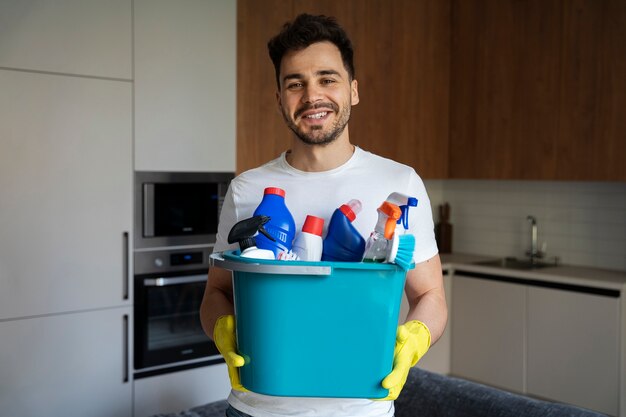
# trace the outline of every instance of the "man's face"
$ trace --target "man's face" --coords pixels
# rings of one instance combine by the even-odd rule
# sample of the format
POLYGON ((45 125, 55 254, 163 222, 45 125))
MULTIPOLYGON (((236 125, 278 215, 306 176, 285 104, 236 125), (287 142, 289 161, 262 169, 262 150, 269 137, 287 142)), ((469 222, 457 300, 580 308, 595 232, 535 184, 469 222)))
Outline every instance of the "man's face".
POLYGON ((280 71, 280 90, 277 94, 278 103, 287 125, 304 143, 312 145, 322 145, 330 143, 342 134, 350 118, 351 106, 357 104, 359 100, 356 80, 351 80, 344 66, 339 49, 331 42, 321 42, 313 44, 302 50, 288 52, 282 59, 280 71))

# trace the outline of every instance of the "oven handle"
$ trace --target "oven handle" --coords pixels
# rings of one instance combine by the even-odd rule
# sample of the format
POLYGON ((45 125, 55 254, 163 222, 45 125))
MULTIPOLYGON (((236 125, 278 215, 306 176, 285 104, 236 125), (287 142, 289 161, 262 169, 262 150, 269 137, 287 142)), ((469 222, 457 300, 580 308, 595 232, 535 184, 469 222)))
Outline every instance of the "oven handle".
POLYGON ((143 285, 147 287, 159 287, 191 283, 206 282, 208 276, 204 275, 192 275, 194 276, 182 277, 162 278, 164 277, 144 279, 143 285))
POLYGON ((260 273, 265 274, 294 275, 306 275, 327 276, 332 274, 332 267, 330 266, 291 265, 287 262, 281 265, 273 265, 257 263, 237 262, 227 260, 218 252, 210 255, 210 265, 232 271, 260 273))

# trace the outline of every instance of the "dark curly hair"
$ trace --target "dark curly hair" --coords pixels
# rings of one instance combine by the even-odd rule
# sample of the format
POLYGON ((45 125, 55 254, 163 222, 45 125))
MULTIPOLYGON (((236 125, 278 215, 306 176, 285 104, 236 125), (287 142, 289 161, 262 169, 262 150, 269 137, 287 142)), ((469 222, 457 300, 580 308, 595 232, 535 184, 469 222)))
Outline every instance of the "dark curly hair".
POLYGON ((304 49, 313 44, 319 42, 328 41, 334 44, 340 51, 344 66, 350 76, 350 80, 354 79, 355 73, 353 58, 353 49, 352 44, 345 31, 337 22, 335 18, 322 15, 299 14, 292 22, 288 22, 284 24, 279 34, 270 39, 267 45, 270 57, 274 65, 278 88, 280 89, 280 81, 279 79, 280 67, 283 56, 290 51, 296 51, 304 49))

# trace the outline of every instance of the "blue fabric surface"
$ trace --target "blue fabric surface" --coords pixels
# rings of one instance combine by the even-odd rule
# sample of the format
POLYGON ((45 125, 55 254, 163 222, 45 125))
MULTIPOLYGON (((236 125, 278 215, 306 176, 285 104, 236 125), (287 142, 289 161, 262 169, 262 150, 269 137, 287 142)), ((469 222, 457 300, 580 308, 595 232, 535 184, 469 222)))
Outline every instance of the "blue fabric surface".
POLYGON ((396 411, 395 417, 518 417, 571 417, 598 417, 606 415, 568 405, 538 400, 504 391, 466 380, 442 375, 422 370, 418 368, 413 368, 410 373, 404 389, 395 403, 396 411))

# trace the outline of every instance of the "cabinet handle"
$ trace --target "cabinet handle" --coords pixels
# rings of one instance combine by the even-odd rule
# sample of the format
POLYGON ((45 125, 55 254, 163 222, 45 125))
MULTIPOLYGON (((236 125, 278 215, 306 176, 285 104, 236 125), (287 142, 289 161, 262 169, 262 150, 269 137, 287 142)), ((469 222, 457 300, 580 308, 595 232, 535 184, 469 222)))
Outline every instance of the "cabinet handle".
POLYGON ((123 317, 123 383, 129 383, 129 317, 126 313, 123 317))
POLYGON ((123 300, 129 300, 129 232, 125 231, 123 234, 123 300))

